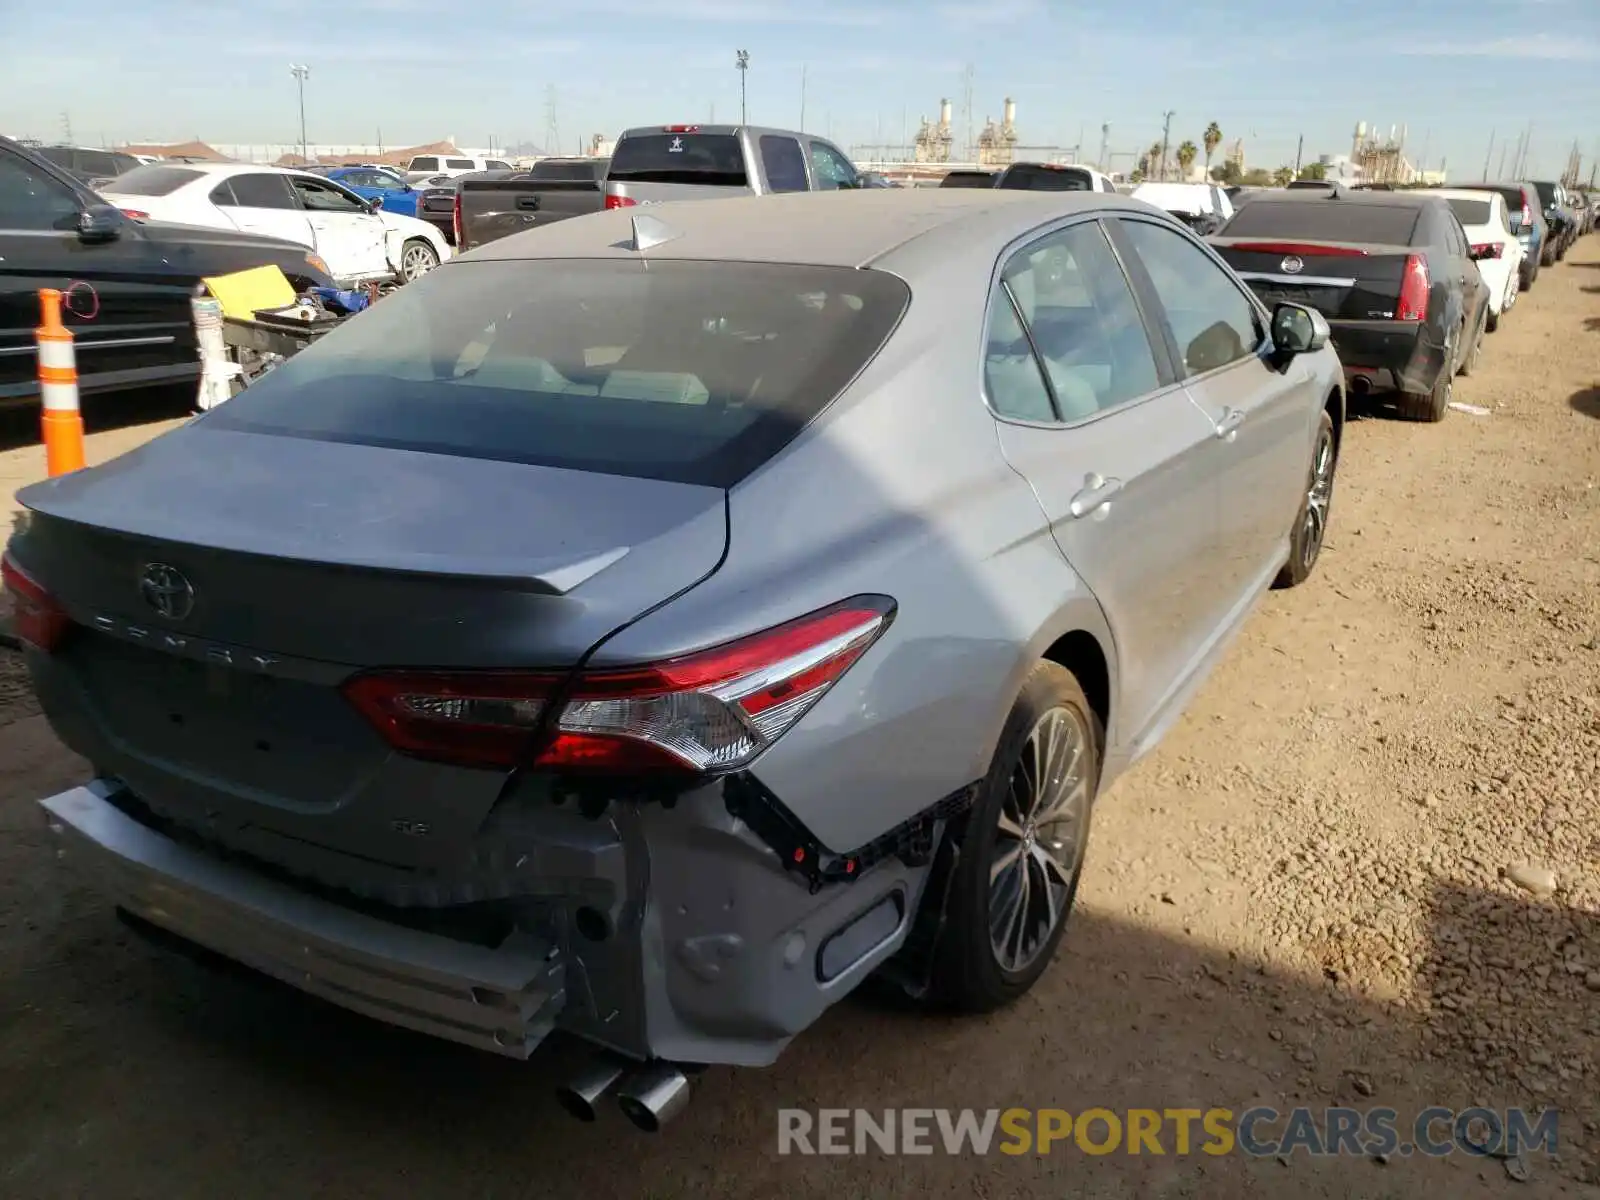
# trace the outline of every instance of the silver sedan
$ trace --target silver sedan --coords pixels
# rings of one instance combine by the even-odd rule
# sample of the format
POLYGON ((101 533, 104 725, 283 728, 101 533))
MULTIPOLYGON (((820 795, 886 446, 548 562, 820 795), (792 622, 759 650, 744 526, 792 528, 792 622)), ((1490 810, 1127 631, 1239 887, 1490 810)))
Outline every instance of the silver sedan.
POLYGON ((598 1060, 564 1095, 585 1116, 608 1089, 648 1129, 677 1111, 698 1065, 771 1063, 789 1040, 874 973, 931 1002, 981 1012, 1017 999, 1047 970, 1073 905, 1095 796, 1160 739, 1268 586, 1304 581, 1323 546, 1344 412, 1341 373, 1320 315, 1289 304, 1269 313, 1206 246, 1155 208, 1108 193, 886 190, 699 202, 597 214, 492 243, 380 302, 220 407, 122 459, 23 490, 28 516, 4 560, 39 697, 62 740, 96 766, 97 780, 42 802, 69 860, 98 875, 128 915, 375 1017, 521 1058, 556 1028, 592 1043, 598 1060))

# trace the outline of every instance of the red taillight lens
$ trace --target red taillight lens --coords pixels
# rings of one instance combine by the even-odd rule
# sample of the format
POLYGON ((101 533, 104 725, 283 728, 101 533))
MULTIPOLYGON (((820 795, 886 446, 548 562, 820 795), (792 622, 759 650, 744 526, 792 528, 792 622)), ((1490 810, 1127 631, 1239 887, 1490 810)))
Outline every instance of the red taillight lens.
POLYGON ((741 640, 657 664, 584 673, 567 687, 559 674, 496 672, 465 673, 399 672, 357 676, 345 686, 345 694, 397 750, 423 758, 505 770, 528 761, 536 733, 545 739, 530 765, 564 771, 717 773, 744 766, 796 723, 860 657, 890 623, 894 609, 886 597, 864 597, 835 606, 741 640))
POLYGON ((128 208, 121 208, 120 211, 126 216, 135 220, 144 220, 149 218, 149 214, 144 211, 128 208))
POLYGON ((663 130, 668 133, 691 133, 698 132, 700 128, 698 125, 668 125, 663 127, 663 130))
POLYGON ((50 594, 21 568, 10 555, 0 556, 0 583, 12 598, 14 631, 19 638, 45 652, 51 652, 59 645, 71 628, 71 620, 50 594))
POLYGON ((1520 227, 1527 227, 1532 225, 1532 215, 1530 206, 1526 204, 1521 209, 1520 227))
POLYGON ((1367 250, 1354 247, 1284 241, 1261 241, 1257 242, 1234 242, 1227 249, 1239 251, 1301 257, 1367 257, 1367 250))
POLYGON ((614 195, 606 195, 604 202, 604 209, 609 210, 618 209, 635 206, 637 202, 629 197, 614 195))
POLYGON ((452 206, 452 218, 455 247, 458 252, 466 250, 463 237, 462 206, 461 194, 458 188, 454 196, 452 206))
POLYGON ((1498 259, 1502 257, 1504 246, 1500 243, 1473 244, 1472 249, 1474 256, 1498 259))
POLYGON ((1395 319, 1409 321, 1424 321, 1427 316, 1431 283, 1425 256, 1411 254, 1406 260, 1395 319))

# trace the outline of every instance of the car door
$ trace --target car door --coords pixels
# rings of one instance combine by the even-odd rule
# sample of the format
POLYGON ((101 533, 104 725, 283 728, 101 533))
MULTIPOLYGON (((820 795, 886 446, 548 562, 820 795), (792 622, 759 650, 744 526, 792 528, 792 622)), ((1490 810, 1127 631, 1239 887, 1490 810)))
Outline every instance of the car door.
POLYGON ((229 222, 242 231, 286 239, 310 248, 315 246, 314 236, 306 214, 284 175, 271 172, 252 172, 232 175, 221 180, 212 188, 209 197, 229 222))
MULTIPOLYGON (((403 181, 383 171, 368 170, 360 173, 358 178, 364 186, 352 189, 365 198, 378 199, 384 211, 406 216, 416 216, 418 199, 415 190, 403 181)), ((340 180, 348 184, 350 180, 340 180)))
POLYGON ((1443 240, 1448 259, 1448 279, 1456 300, 1456 309, 1461 315, 1457 353, 1458 361, 1464 361, 1471 352, 1471 341, 1477 329, 1477 323, 1482 316, 1483 298, 1487 290, 1482 281, 1481 273, 1471 255, 1470 243, 1455 214, 1446 208, 1435 216, 1443 225, 1443 240))
POLYGON ((64 292, 64 322, 74 335, 77 366, 86 389, 116 374, 170 365, 179 338, 186 335, 191 320, 187 281, 178 281, 131 221, 121 226, 115 236, 88 240, 77 229, 85 197, 23 156, 0 147, 0 399, 34 393, 37 379, 34 331, 41 321, 39 289, 54 288, 64 292))
POLYGON ((366 201, 334 182, 308 175, 295 174, 287 177, 308 218, 317 251, 329 265, 331 273, 340 280, 382 277, 393 272, 387 261, 385 245, 386 230, 381 217, 369 210, 366 201))
POLYGON ((822 139, 808 139, 809 154, 816 191, 852 189, 860 187, 857 169, 838 149, 822 139))
POLYGON ((1032 487, 1061 552, 1099 600, 1116 641, 1129 736, 1145 742, 1211 640, 1211 605, 1200 601, 1215 533, 1216 495, 1208 464, 1212 426, 1175 377, 1165 347, 1157 344, 1101 223, 1091 217, 1066 224, 1007 253, 992 291, 984 352, 983 382, 1004 456, 1032 487))
POLYGON ((1322 405, 1309 363, 1298 358, 1281 367, 1273 360, 1268 317, 1244 284, 1202 243, 1172 224, 1129 214, 1111 223, 1112 238, 1124 248, 1136 281, 1147 287, 1170 351, 1190 396, 1212 424, 1212 438, 1203 457, 1221 489, 1216 561, 1208 568, 1221 583, 1213 619, 1226 627, 1241 618, 1283 564, 1308 471, 1316 421, 1322 405))

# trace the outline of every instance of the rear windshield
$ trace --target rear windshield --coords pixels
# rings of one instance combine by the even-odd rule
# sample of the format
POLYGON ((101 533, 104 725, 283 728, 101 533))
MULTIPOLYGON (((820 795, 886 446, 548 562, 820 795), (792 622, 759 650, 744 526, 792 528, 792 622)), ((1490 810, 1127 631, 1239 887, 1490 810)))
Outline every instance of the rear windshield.
POLYGON ((608 173, 608 180, 739 187, 748 186, 748 180, 742 147, 737 137, 731 134, 662 133, 623 136, 616 145, 608 173))
POLYGON ((533 165, 528 176, 534 180, 553 181, 596 182, 596 165, 589 162, 553 162, 543 161, 533 165))
POLYGON ((1501 196, 1508 209, 1515 213, 1519 212, 1525 202, 1522 189, 1516 186, 1482 184, 1458 184, 1454 186, 1476 191, 1495 192, 1501 196))
POLYGON ((137 167, 117 177, 105 187, 106 191, 123 194, 146 196, 164 196, 201 177, 202 172, 186 168, 156 165, 146 165, 137 167))
POLYGON ((1487 200, 1479 200, 1460 198, 1452 198, 1447 201, 1458 221, 1464 226, 1485 225, 1491 221, 1492 203, 1487 200))
POLYGON ((1556 197, 1556 184, 1552 182, 1535 182, 1534 186, 1543 204, 1547 206, 1554 204, 1556 197))
POLYGON ((694 261, 553 260, 541 262, 472 260, 431 272, 292 357, 204 419, 222 428, 727 487, 770 458, 850 382, 891 334, 910 299, 909 288, 890 273, 846 268, 694 261))
POLYGON ((1088 173, 1078 169, 1028 165, 1010 167, 1001 176, 997 186, 1003 189, 1054 191, 1095 191, 1094 178, 1088 173))
POLYGON ((1258 199, 1239 210, 1221 231, 1223 237, 1297 237, 1327 241, 1398 245, 1409 245, 1420 214, 1420 208, 1412 205, 1349 203, 1338 200, 1270 201, 1258 199))
POLYGON ((938 186, 942 188, 993 188, 995 183, 995 175, 987 172, 971 172, 957 171, 948 173, 940 182, 938 186))

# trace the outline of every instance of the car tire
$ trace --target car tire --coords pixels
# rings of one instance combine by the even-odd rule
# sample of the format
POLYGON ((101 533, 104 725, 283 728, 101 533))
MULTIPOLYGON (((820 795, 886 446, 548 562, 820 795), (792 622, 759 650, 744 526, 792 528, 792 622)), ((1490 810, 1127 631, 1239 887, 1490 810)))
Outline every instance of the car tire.
POLYGON ((1436 423, 1443 421, 1453 394, 1454 373, 1446 363, 1441 368, 1434 387, 1429 393, 1401 393, 1396 404, 1397 410, 1403 419, 1418 422, 1436 423))
POLYGON ((1501 314, 1491 309, 1486 316, 1484 329, 1488 333, 1492 333, 1497 331, 1499 327, 1501 314))
POLYGON ((402 249, 400 278, 402 282, 409 283, 437 267, 441 260, 434 247, 427 240, 420 238, 406 240, 402 249))
POLYGON ((1324 543, 1333 494, 1337 463, 1337 441, 1331 414, 1325 409, 1321 414, 1306 488, 1296 515, 1289 556, 1273 583, 1273 588, 1284 589, 1300 585, 1312 574, 1324 543))
POLYGON ((935 953, 927 1000, 939 1007, 970 1013, 989 1012, 1013 1002, 1029 990, 1048 967, 1056 951, 1075 899, 1104 752, 1104 728, 1076 678, 1061 665, 1042 660, 1030 671, 1013 706, 988 771, 956 837, 959 852, 950 885, 944 926, 935 953), (1063 816, 1058 822, 1035 823, 1039 805, 1055 803, 1063 816), (1039 769, 1039 763, 1059 762, 1065 774, 1039 769), (1066 757, 1051 759, 1050 747, 1066 757))

